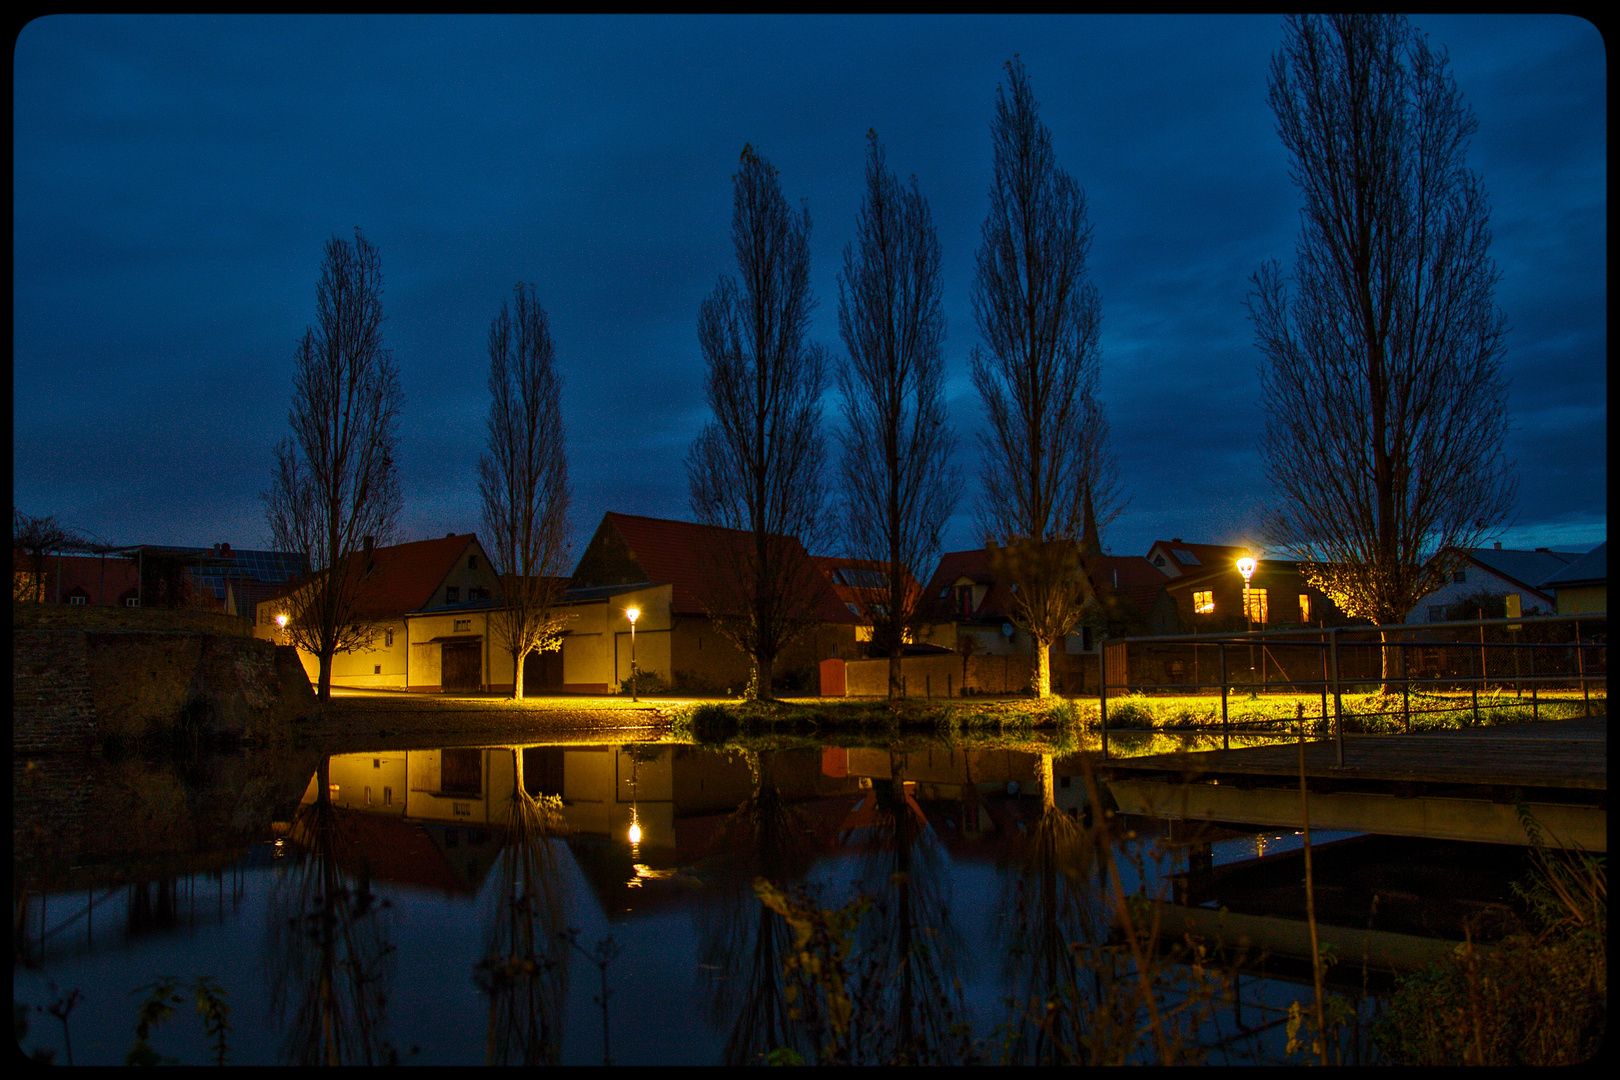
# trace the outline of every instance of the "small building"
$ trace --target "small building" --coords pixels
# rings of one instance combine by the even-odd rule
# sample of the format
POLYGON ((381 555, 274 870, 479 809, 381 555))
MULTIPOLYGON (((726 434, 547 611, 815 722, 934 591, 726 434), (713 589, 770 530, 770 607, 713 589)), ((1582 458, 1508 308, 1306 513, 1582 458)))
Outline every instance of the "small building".
MULTIPOLYGON (((727 574, 723 552, 740 541, 752 542, 745 534, 689 522, 607 512, 581 556, 565 596, 565 609, 577 617, 563 637, 564 689, 585 692, 615 691, 629 675, 629 624, 624 611, 634 604, 643 612, 636 625, 638 670, 657 673, 682 693, 740 692, 749 682, 753 662, 723 634, 710 613, 724 608, 733 588, 727 574)), ((779 690, 813 693, 820 659, 856 656, 856 633, 863 620, 845 606, 797 538, 777 537, 785 547, 786 563, 803 567, 801 605, 810 626, 773 664, 779 690)))
MULTIPOLYGON (((372 628, 370 647, 338 652, 333 658, 332 685, 341 687, 436 692, 444 689, 510 691, 513 682, 511 658, 492 633, 491 614, 497 606, 498 578, 475 535, 451 533, 442 538, 373 548, 368 544, 350 557, 349 570, 365 579, 359 615, 372 628)), ((287 594, 257 603, 255 635, 281 642, 285 635, 274 620, 290 611, 287 594)), ((299 651, 312 682, 319 678, 318 656, 299 651)))
POLYGON ((1593 613, 1606 613, 1606 541, 1540 581, 1540 591, 1553 593, 1557 614, 1566 615, 1593 613))
POLYGON ((1182 633, 1224 633, 1250 629, 1270 630, 1309 626, 1336 626, 1350 622, 1323 592, 1307 583, 1296 561, 1264 558, 1241 545, 1191 544, 1178 538, 1152 544, 1147 560, 1172 575, 1165 589, 1174 606, 1176 618, 1182 633), (1256 567, 1247 583, 1236 565, 1246 554, 1256 558, 1256 567))
MULTIPOLYGON (((1505 617, 1508 597, 1517 595, 1523 615, 1551 614, 1556 610, 1553 596, 1539 587, 1543 580, 1561 570, 1576 559, 1576 555, 1540 548, 1529 550, 1504 549, 1498 541, 1492 548, 1451 548, 1435 558, 1450 562, 1446 583, 1424 596, 1407 616, 1405 622, 1415 624, 1446 621, 1451 618, 1476 619, 1478 611, 1492 607, 1493 600, 1504 610, 1494 612, 1494 617, 1505 617)), ((1486 611, 1486 617, 1493 617, 1493 611, 1486 611)))

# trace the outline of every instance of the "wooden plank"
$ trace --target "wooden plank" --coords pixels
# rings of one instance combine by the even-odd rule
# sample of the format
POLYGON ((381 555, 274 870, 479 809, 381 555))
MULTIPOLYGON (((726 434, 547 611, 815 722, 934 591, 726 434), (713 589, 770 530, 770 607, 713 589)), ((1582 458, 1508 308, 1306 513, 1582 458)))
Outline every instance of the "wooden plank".
MULTIPOLYGON (((1433 782, 1499 786, 1519 786, 1607 791, 1606 738, 1557 739, 1540 737, 1480 736, 1463 732, 1438 735, 1345 736, 1345 766, 1339 769, 1331 740, 1306 743, 1306 775, 1318 779, 1357 779, 1411 783, 1433 782)), ((1101 768, 1121 772, 1179 772, 1192 775, 1228 774, 1273 777, 1299 776, 1299 749, 1293 742, 1267 746, 1110 760, 1101 768)))

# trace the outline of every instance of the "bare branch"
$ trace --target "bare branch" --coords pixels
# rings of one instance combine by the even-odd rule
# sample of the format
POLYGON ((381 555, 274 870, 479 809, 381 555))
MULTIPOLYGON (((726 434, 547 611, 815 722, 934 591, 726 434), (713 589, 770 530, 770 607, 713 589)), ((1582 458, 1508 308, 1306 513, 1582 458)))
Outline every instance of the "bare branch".
POLYGON ((1263 358, 1261 379, 1268 420, 1262 447, 1276 502, 1264 522, 1269 541, 1306 561, 1305 576, 1348 614, 1383 624, 1400 621, 1440 580, 1432 555, 1448 547, 1476 547, 1511 514, 1516 485, 1502 446, 1506 432, 1505 323, 1493 300, 1497 269, 1489 254, 1488 208, 1478 175, 1465 168, 1465 149, 1476 124, 1439 55, 1400 16, 1291 17, 1282 51, 1273 59, 1269 99, 1305 202, 1291 290, 1274 262, 1257 272, 1248 305, 1263 358))
POLYGON ((327 244, 317 295, 317 325, 306 330, 296 352, 294 393, 288 419, 294 434, 278 446, 271 488, 262 496, 275 549, 305 554, 310 576, 290 596, 288 633, 296 645, 320 657, 320 700, 329 700, 332 655, 339 650, 366 646, 372 633, 364 609, 370 571, 355 558, 367 537, 380 546, 392 539, 401 502, 394 457, 402 398, 395 362, 382 337, 382 276, 378 252, 357 229, 353 243, 333 237, 327 244))
POLYGON ((494 633, 514 659, 514 698, 523 698, 523 664, 528 652, 560 648, 562 622, 552 611, 560 595, 569 557, 567 521, 570 497, 560 402, 560 381, 546 315, 530 287, 514 286, 515 313, 506 301, 491 324, 488 341, 491 402, 487 423, 487 449, 479 463, 482 515, 489 552, 503 583, 503 605, 493 616, 494 633))
POLYGON ((822 474, 826 455, 821 429, 820 397, 825 384, 826 359, 822 348, 804 341, 814 302, 809 287, 809 210, 794 215, 782 195, 775 169, 747 145, 734 178, 733 239, 741 282, 723 276, 699 310, 698 338, 708 368, 707 395, 714 417, 693 444, 687 462, 692 512, 699 523, 738 531, 724 549, 712 554, 727 566, 728 594, 711 598, 710 612, 718 628, 755 661, 759 695, 768 699, 774 658, 811 626, 819 576, 795 537, 806 546, 819 546, 826 528, 822 474))

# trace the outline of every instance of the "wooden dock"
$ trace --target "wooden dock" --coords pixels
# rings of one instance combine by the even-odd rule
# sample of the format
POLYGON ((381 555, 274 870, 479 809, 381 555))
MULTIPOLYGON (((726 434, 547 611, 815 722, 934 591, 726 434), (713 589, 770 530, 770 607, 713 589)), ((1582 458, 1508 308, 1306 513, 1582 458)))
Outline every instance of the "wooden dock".
MULTIPOLYGON (((1342 768, 1332 739, 1306 743, 1304 768, 1311 827, 1498 843, 1526 843, 1515 807, 1522 802, 1555 841, 1593 851, 1606 850, 1606 717, 1418 735, 1346 735, 1342 768)), ((1301 824, 1299 745, 1293 741, 1259 747, 1110 759, 1095 764, 1122 811, 1147 815, 1299 828, 1301 824)))

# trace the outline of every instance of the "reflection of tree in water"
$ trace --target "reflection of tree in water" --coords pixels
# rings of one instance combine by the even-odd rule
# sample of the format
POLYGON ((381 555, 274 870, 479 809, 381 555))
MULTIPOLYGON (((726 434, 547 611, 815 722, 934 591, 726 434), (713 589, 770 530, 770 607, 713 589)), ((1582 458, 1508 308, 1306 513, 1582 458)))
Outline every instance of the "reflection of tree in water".
POLYGON ((290 835, 298 850, 270 889, 267 944, 271 985, 271 1013, 280 1021, 292 1008, 282 1058, 290 1064, 377 1064, 395 1056, 384 1038, 384 1014, 395 949, 389 942, 383 912, 389 905, 372 894, 365 872, 351 883, 341 866, 350 860, 363 868, 363 854, 352 850, 339 812, 331 804, 329 761, 323 758, 318 771, 316 801, 298 808, 290 835))
POLYGON ((564 904, 553 839, 561 831, 560 800, 547 796, 532 799, 524 789, 521 752, 514 752, 517 781, 501 822, 501 846, 494 865, 491 910, 483 959, 475 966, 475 980, 489 1001, 486 1064, 555 1064, 560 1050, 567 989, 566 948, 559 936, 564 924, 564 904))
POLYGON ((730 1026, 722 1060, 725 1065, 759 1064, 768 1051, 784 1047, 803 1053, 805 1039, 789 1016, 790 1003, 785 999, 782 962, 794 931, 780 914, 764 907, 749 884, 757 875, 781 886, 801 877, 818 844, 805 819, 785 802, 771 774, 772 754, 747 752, 753 779, 752 795, 727 819, 712 841, 712 848, 732 861, 723 880, 724 900, 705 907, 700 915, 701 961, 710 972, 710 1019, 717 1027, 730 1026))
POLYGON ((1008 974, 1014 988, 1012 1060, 1055 1065, 1073 1054, 1083 1038, 1082 1020, 1101 995, 1101 978, 1095 966, 1087 973, 1077 961, 1077 953, 1099 943, 1108 912, 1101 893, 1104 869, 1094 858, 1099 837, 1055 805, 1052 754, 1042 754, 1040 764, 1042 806, 1037 818, 1028 826, 1016 853, 1016 872, 1009 880, 1004 924, 1008 939, 1008 974), (1087 873, 1095 866, 1097 871, 1095 885, 1087 873))
POLYGON ((950 918, 944 853, 916 802, 908 795, 902 776, 902 762, 891 752, 889 780, 877 780, 870 794, 874 812, 868 820, 863 813, 857 839, 863 851, 861 888, 874 898, 873 906, 863 920, 857 940, 856 1006, 852 1035, 853 1059, 859 1062, 901 1064, 960 1064, 971 1051, 964 1038, 952 1036, 952 1026, 964 1019, 957 978, 960 935, 950 918))

